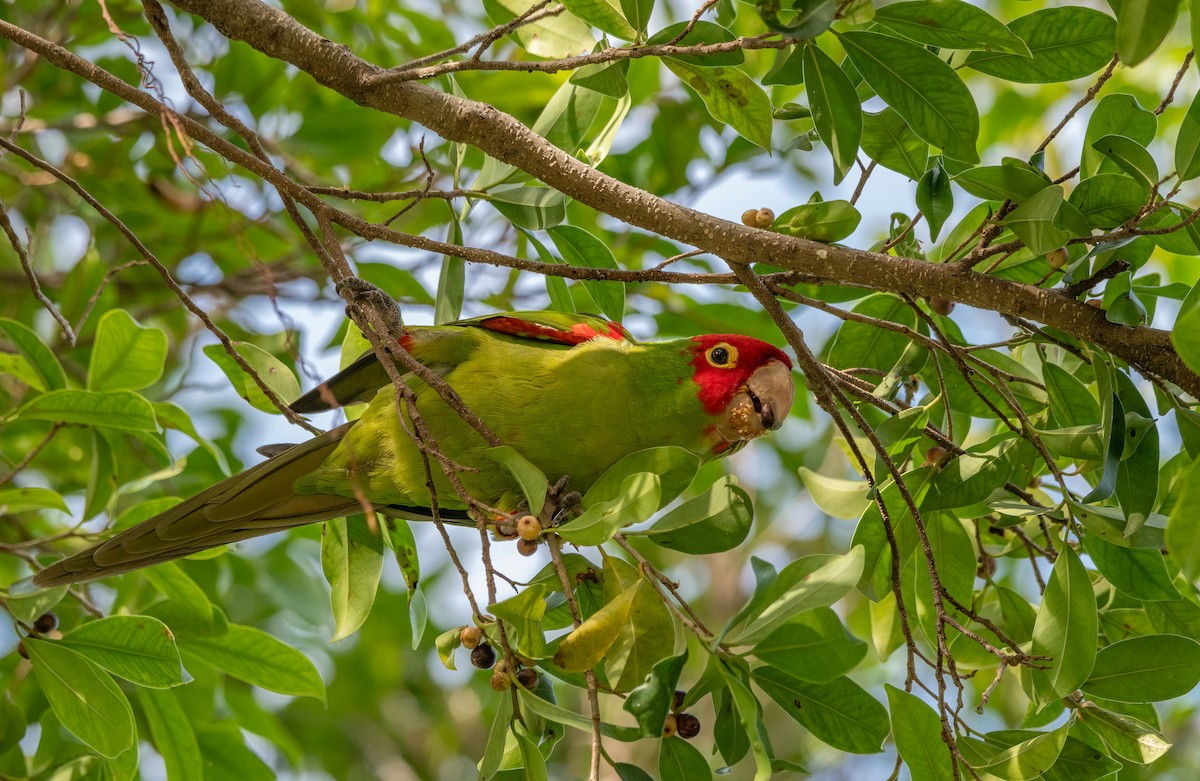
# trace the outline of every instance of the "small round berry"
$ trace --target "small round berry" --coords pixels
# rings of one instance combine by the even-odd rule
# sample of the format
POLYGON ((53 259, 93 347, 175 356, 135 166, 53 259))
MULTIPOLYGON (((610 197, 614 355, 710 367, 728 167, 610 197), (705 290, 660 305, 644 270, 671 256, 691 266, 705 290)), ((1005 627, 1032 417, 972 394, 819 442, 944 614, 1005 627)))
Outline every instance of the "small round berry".
POLYGON ((679 736, 686 739, 690 739, 696 737, 699 733, 701 725, 699 719, 690 713, 682 713, 677 715, 677 728, 679 736))
POLYGON ((1086 301, 1086 304, 1094 308, 1099 309, 1103 309, 1103 303, 1101 299, 1090 299, 1086 301))
POLYGON ((518 539, 517 544, 517 548, 519 553, 524 556, 532 556, 537 552, 539 545, 538 540, 518 539))
POLYGON ((758 225, 757 219, 759 210, 755 209, 750 209, 743 212, 741 216, 741 222, 745 225, 752 227, 757 227, 758 225))
POLYGON ((535 541, 541 536, 542 527, 539 519, 532 515, 524 515, 516 521, 516 529, 518 534, 522 540, 531 541, 535 541))
POLYGON ((933 466, 937 465, 943 461, 947 454, 947 450, 940 446, 934 446, 927 451, 924 466, 933 466))
POLYGON ((499 692, 507 691, 511 686, 512 681, 507 672, 497 671, 493 673, 490 681, 490 685, 493 690, 499 692))
POLYGON ((990 556, 983 556, 979 562, 976 576, 984 580, 989 580, 995 575, 997 567, 996 559, 990 556))
POLYGON ((682 709, 686 698, 686 691, 677 689, 673 692, 672 703, 672 710, 678 711, 682 709))
POLYGON ((775 219, 775 213, 771 209, 763 207, 756 212, 756 226, 762 228, 766 228, 771 226, 775 219))
POLYGON ((538 685, 539 677, 537 671, 527 667, 518 671, 516 675, 517 680, 525 689, 532 690, 538 685))
POLYGON ((17 647, 17 651, 20 656, 25 659, 29 659, 29 654, 24 642, 20 642, 17 647))
POLYGON ((678 730, 678 724, 676 714, 668 714, 665 720, 662 732, 663 738, 668 738, 676 734, 678 730))
POLYGON ((469 650, 473 650, 482 642, 484 635, 481 629, 476 626, 465 626, 460 632, 460 641, 463 646, 469 650))
POLYGON ((1066 248, 1061 247, 1046 253, 1046 258, 1052 269, 1057 270, 1061 269, 1066 265, 1069 260, 1069 256, 1066 248))
POLYGON ((58 628, 59 624, 58 617, 52 612, 48 612, 43 614, 35 620, 33 627, 35 631, 41 634, 45 634, 58 628))
POLYGON ((929 306, 932 311, 943 316, 947 316, 952 313, 956 305, 954 301, 935 296, 928 299, 929 306))
POLYGON ((485 642, 481 642, 471 653, 471 663, 478 668, 483 669, 488 669, 492 668, 496 660, 496 655, 494 650, 491 645, 485 642))

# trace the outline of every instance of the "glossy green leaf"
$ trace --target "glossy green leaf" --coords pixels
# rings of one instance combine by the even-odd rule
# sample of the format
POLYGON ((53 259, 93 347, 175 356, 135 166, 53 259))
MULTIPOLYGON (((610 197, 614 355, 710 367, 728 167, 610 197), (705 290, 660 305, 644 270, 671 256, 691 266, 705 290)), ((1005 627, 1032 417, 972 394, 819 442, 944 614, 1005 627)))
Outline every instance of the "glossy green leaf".
POLYGON ((982 166, 968 169, 954 176, 953 181, 969 193, 977 197, 997 201, 1009 200, 1016 204, 1020 204, 1028 200, 1040 191, 1049 186, 1047 179, 1043 176, 1023 168, 1013 166, 1002 165, 998 166, 982 166))
POLYGON ((168 346, 166 333, 156 328, 142 326, 123 308, 107 311, 100 319, 91 355, 87 379, 87 389, 94 391, 140 390, 154 384, 162 375, 168 346))
POLYGON ((710 777, 712 772, 700 751, 678 736, 673 736, 662 741, 659 759, 659 778, 663 781, 693 781, 710 777))
POLYGON ((683 667, 689 657, 686 648, 683 653, 663 659, 654 664, 642 683, 630 691, 623 704, 623 708, 634 716, 640 726, 645 737, 657 737, 661 735, 665 718, 670 709, 683 667))
POLYGON ((785 568, 774 585, 768 602, 757 614, 747 619, 743 628, 727 639, 731 645, 744 645, 757 643, 798 614, 813 608, 828 606, 844 596, 858 581, 863 569, 864 549, 857 545, 849 553, 839 556, 820 554, 803 557, 785 568))
POLYGON ((616 641, 628 621, 637 590, 634 586, 623 591, 577 627, 560 642, 554 657, 554 664, 569 672, 581 672, 597 665, 616 641))
POLYGON ((1114 776, 1122 767, 1120 763, 1107 756, 1103 752, 1072 736, 1068 736, 1054 764, 1041 775, 1042 781, 1098 781, 1114 776))
POLYGON ((1008 781, 1020 781, 1039 777, 1055 763, 1065 744, 1067 736, 1067 726, 1065 725, 1048 733, 1039 733, 1028 730, 1013 730, 988 733, 987 737, 990 744, 999 744, 1005 747, 989 758, 980 769, 990 775, 1008 781))
POLYGON ((1081 152, 1081 180, 1086 180, 1100 173, 1117 173, 1121 170, 1114 161, 1105 156, 1093 146, 1104 136, 1115 135, 1124 136, 1143 146, 1149 146, 1156 133, 1157 119, 1153 113, 1141 107, 1136 97, 1122 92, 1105 96, 1099 100, 1088 123, 1081 152))
MULTIPOLYGON (((265 385, 273 391, 284 404, 289 403, 300 395, 299 383, 293 371, 271 354, 248 342, 238 342, 233 345, 237 352, 255 372, 265 385)), ((203 348, 204 353, 219 367, 234 387, 235 392, 258 410, 271 413, 280 414, 279 410, 267 397, 254 379, 246 374, 220 344, 210 344, 203 348)))
POLYGON ((838 185, 854 165, 863 128, 861 106, 853 84, 834 60, 817 46, 809 44, 803 48, 803 62, 806 89, 817 133, 832 155, 834 164, 834 183, 838 185))
POLYGON ((1137 764, 1149 764, 1161 758, 1173 745, 1155 728, 1137 719, 1099 707, 1086 705, 1076 712, 1076 719, 1103 739, 1111 754, 1137 764))
POLYGON ((136 733, 133 715, 128 701, 111 677, 92 662, 57 642, 25 638, 24 643, 38 683, 55 714, 64 727, 99 754, 111 758, 118 756, 134 744, 136 733))
POLYGON ((623 482, 630 476, 638 473, 649 472, 659 477, 662 490, 657 509, 661 509, 680 495, 693 480, 700 465, 699 460, 695 455, 683 448, 671 446, 662 446, 637 451, 626 456, 604 472, 584 495, 581 506, 585 508, 615 499, 621 495, 623 482))
POLYGON ((0 329, 15 346, 19 355, 23 357, 27 366, 35 373, 37 381, 31 383, 38 391, 49 391, 66 388, 66 377, 63 369, 53 351, 43 343, 38 335, 26 325, 5 317, 0 317, 0 329))
POLYGON ((790 716, 803 726, 819 740, 837 749, 856 754, 868 754, 880 752, 889 731, 887 710, 865 690, 844 675, 826 684, 807 683, 780 669, 770 666, 762 666, 751 671, 754 681, 790 716))
POLYGON ((131 391, 94 392, 64 388, 36 396, 18 410, 17 416, 25 420, 43 420, 118 430, 153 432, 159 430, 153 408, 145 398, 131 391))
POLYGON ((330 597, 335 629, 331 642, 336 642, 352 634, 360 628, 371 612, 382 572, 384 544, 377 516, 370 525, 365 515, 357 514, 349 517, 333 519, 325 523, 322 529, 321 552, 322 569, 331 589, 330 597))
POLYGON ((0 513, 7 514, 14 514, 36 509, 53 509, 65 513, 70 512, 62 496, 57 492, 47 488, 31 487, 23 487, 19 488, 7 487, 0 490, 0 513))
POLYGON ((573 15, 607 33, 621 39, 631 41, 637 38, 638 32, 625 17, 620 3, 613 0, 567 0, 564 4, 573 15))
POLYGON ((274 692, 296 696, 309 696, 324 701, 325 687, 312 662, 301 652, 257 628, 230 624, 227 634, 180 638, 180 648, 188 659, 195 659, 213 667, 235 678, 274 692))
POLYGON ((1088 678, 1093 667, 1097 650, 1097 614, 1096 601, 1086 569, 1075 552, 1063 546, 1050 574, 1034 627, 1032 654, 1049 656, 1050 660, 1042 663, 1046 669, 1035 669, 1031 672, 1039 703, 1048 703, 1071 693, 1088 678))
POLYGON ((931 240, 936 240, 941 228, 953 210, 953 196, 948 175, 939 158, 937 162, 926 171, 919 180, 916 193, 916 202, 928 225, 931 240))
MULTIPOLYGON (((680 39, 675 45, 680 46, 693 46, 707 44, 727 43, 736 40, 736 35, 721 25, 699 19, 687 35, 680 39)), ((680 55, 673 58, 688 64, 705 67, 734 66, 742 64, 745 58, 744 53, 741 49, 735 49, 729 52, 703 55, 680 55)), ((685 29, 689 22, 681 21, 657 32, 645 41, 647 46, 661 45, 673 40, 685 29)))
POLYGON ((1159 179, 1158 167, 1153 158, 1145 148, 1128 137, 1113 134, 1104 136, 1093 143, 1093 148, 1115 162, 1120 168, 1131 176, 1147 189, 1154 187, 1159 179))
POLYGON ((1034 255, 1042 255, 1065 245, 1072 236, 1071 231, 1062 226, 1059 216, 1064 203, 1064 191, 1061 185, 1053 185, 1041 189, 1008 215, 1004 221, 1005 226, 1012 230, 1025 244, 1034 255))
POLYGON ((1200 96, 1193 99, 1184 118, 1181 120, 1174 149, 1174 159, 1177 176, 1181 182, 1193 179, 1200 175, 1200 96))
POLYGON ((749 496, 738 486, 736 477, 731 475, 719 479, 706 493, 687 502, 667 513, 646 531, 647 538, 660 546, 690 554, 704 554, 717 553, 732 549, 743 542, 749 533, 753 518, 753 506, 749 496))
POLYGON ((790 671, 795 676, 812 683, 827 683, 850 671, 866 654, 866 644, 848 632, 838 616, 829 608, 823 607, 803 612, 775 630, 754 647, 754 656, 778 669, 790 671))
POLYGON ((185 683, 180 657, 173 634, 160 620, 147 616, 120 615, 107 617, 81 624, 65 636, 61 643, 115 675, 147 688, 162 689, 185 683))
POLYGON ((1136 599, 1147 601, 1175 600, 1181 596, 1173 584, 1163 555, 1158 551, 1123 547, 1110 543, 1095 535, 1087 535, 1083 540, 1085 549, 1102 575, 1120 591, 1136 599))
POLYGON ((900 114, 894 109, 889 107, 878 113, 865 113, 863 117, 863 129, 860 146, 869 157, 880 165, 902 174, 913 180, 920 179, 927 167, 929 144, 914 132, 900 114))
POLYGON ((749 753, 753 756, 755 764, 755 781, 766 781, 771 778, 772 773, 770 751, 761 706, 751 690, 744 669, 726 660, 719 660, 721 675, 728 691, 728 697, 739 724, 748 741, 749 753))
POLYGON ((779 18, 780 5, 772 0, 758 0, 755 4, 760 17, 770 30, 800 40, 811 39, 828 29, 834 20, 838 9, 837 0, 791 0, 790 9, 791 13, 786 21, 779 18))
POLYGON ((968 50, 1000 51, 1028 57, 1030 52, 1023 40, 1014 34, 1001 22, 983 10, 960 0, 918 0, 914 2, 893 3, 876 9, 875 22, 880 26, 917 42, 942 48, 968 50))
POLYGON ((931 707, 912 694, 885 684, 892 723, 893 737, 900 755, 915 781, 949 781, 953 776, 949 751, 941 740, 941 723, 937 714, 931 707))
POLYGON ((1157 634, 1125 639, 1107 646, 1098 652, 1092 672, 1081 688, 1088 694, 1097 697, 1126 702, 1142 702, 1167 700, 1187 694, 1200 682, 1200 644, 1191 638, 1169 634, 1157 634))
POLYGON ((979 161, 976 145, 979 129, 979 113, 969 91, 958 75, 942 60, 918 45, 877 33, 853 30, 840 37, 848 56, 865 80, 886 103, 898 112, 917 135, 945 152, 948 157, 970 163, 979 161))
POLYGON ((139 689, 137 693, 140 705, 156 749, 163 759, 168 781, 188 781, 202 764, 199 745, 193 728, 186 712, 174 692, 155 691, 151 689, 139 689))
MULTIPOLYGON (((829 349, 827 360, 830 365, 840 369, 866 367, 888 372, 895 364, 911 341, 904 334, 865 323, 851 321, 845 323, 839 328, 829 349)), ((882 320, 893 322, 915 329, 917 316, 911 307, 900 298, 887 294, 874 294, 852 308, 855 313, 882 320)))
POLYGON ((565 540, 576 545, 599 545, 608 540, 622 527, 645 520, 658 509, 661 492, 661 483, 658 475, 646 472, 629 475, 622 483, 619 495, 611 500, 591 505, 581 514, 567 523, 556 528, 557 533, 565 540))
POLYGON ((506 185, 493 188, 487 195, 487 200, 505 217, 515 225, 530 230, 543 230, 561 223, 566 219, 566 196, 552 188, 527 185, 506 185))
POLYGON ((862 216, 855 207, 847 201, 835 200, 803 204, 787 210, 780 214, 772 225, 772 230, 788 235, 796 236, 826 243, 837 242, 849 236, 858 226, 862 216))
MULTIPOLYGON (((590 49, 595 41, 588 25, 572 14, 564 13, 554 16, 545 16, 531 23, 518 27, 514 32, 529 54, 550 59, 561 58, 579 54, 590 49)), ((484 6, 488 11, 489 16, 498 24, 506 23, 527 12, 536 4, 536 0, 485 0, 484 6)))
POLYGON ((739 68, 722 66, 713 68, 696 67, 678 60, 667 59, 663 62, 676 76, 698 94, 714 119, 730 125, 743 137, 766 150, 771 148, 772 115, 770 99, 758 84, 739 68))
POLYGON ((834 517, 847 519, 858 518, 864 510, 869 499, 870 486, 867 482, 860 480, 845 480, 815 473, 805 467, 801 467, 799 471, 801 481, 815 504, 825 513, 834 517))
POLYGON ((1180 7, 1180 0, 1122 0, 1117 10, 1116 49, 1123 64, 1133 67, 1145 61, 1161 44, 1173 27, 1180 7))
POLYGON ((486 453, 488 457, 505 468, 513 477, 521 488, 530 514, 537 516, 542 512, 548 487, 548 479, 541 471, 510 446, 491 447, 486 453))
POLYGON ((1000 52, 972 52, 965 62, 968 66, 992 76, 1009 81, 1035 84, 1065 81, 1083 77, 1105 66, 1114 53, 1116 23, 1112 17, 1093 9, 1078 7, 1043 8, 1010 22, 1007 28, 1025 42, 1032 56, 1028 57, 1000 52))
MULTIPOLYGON (((558 250, 568 265, 600 269, 620 269, 609 247, 590 233, 571 225, 560 225, 547 231, 558 250)), ((606 316, 618 322, 623 318, 625 307, 625 285, 621 282, 584 280, 583 284, 606 316)))

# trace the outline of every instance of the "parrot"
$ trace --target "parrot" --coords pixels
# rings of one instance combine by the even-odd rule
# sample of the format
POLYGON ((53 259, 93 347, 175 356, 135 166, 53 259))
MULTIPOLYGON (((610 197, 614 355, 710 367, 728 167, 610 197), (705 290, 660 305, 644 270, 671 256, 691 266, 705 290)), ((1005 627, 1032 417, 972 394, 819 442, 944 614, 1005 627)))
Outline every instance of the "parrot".
MULTIPOLYGON (((440 376, 497 436, 550 478, 567 477, 573 490, 586 491, 602 473, 626 455, 648 448, 669 445, 686 449, 705 462, 732 454, 751 440, 781 427, 795 399, 791 360, 781 349, 758 339, 734 334, 704 335, 670 341, 638 341, 620 324, 597 316, 544 311, 497 313, 435 326, 401 325, 397 341, 418 361, 440 376)), ((465 503, 456 495, 436 460, 429 459, 435 494, 431 496, 422 452, 408 432, 415 430, 383 365, 371 350, 343 370, 295 400, 290 409, 306 416, 360 401, 367 404, 361 416, 302 443, 260 449, 272 457, 89 549, 49 565, 34 576, 34 585, 47 587, 108 577, 249 538, 367 510, 406 519, 430 519, 435 495, 440 517, 468 521, 465 503)), ((429 385, 397 365, 438 448, 463 469, 458 475, 469 496, 504 513, 516 512, 524 498, 515 477, 485 454, 491 446, 429 385)))

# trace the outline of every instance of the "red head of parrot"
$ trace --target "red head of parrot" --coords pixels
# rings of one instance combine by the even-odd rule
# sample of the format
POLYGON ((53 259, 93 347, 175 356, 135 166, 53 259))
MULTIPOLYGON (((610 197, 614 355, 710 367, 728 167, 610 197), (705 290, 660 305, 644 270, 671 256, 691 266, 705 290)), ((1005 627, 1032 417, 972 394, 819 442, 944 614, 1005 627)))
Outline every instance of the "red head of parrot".
POLYGON ((714 427, 725 442, 732 443, 752 439, 779 428, 788 414, 794 399, 791 359, 777 347, 753 338, 737 335, 721 334, 698 336, 691 340, 693 379, 699 387, 698 397, 707 412, 719 418, 714 427))

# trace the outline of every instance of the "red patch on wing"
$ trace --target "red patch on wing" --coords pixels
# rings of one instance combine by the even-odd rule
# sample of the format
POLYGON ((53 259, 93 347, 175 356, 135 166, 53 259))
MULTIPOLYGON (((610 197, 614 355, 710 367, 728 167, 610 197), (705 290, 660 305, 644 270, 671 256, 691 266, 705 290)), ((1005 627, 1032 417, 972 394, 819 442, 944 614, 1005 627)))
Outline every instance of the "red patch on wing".
POLYGON ((628 340, 628 333, 621 325, 607 320, 607 330, 599 331, 587 323, 575 323, 569 330, 565 330, 519 318, 500 316, 481 321, 478 326, 494 332, 522 338, 531 338, 571 346, 580 344, 599 337, 620 341, 628 340))
POLYGON ((414 340, 411 334, 405 331, 398 340, 400 346, 405 350, 411 352, 412 345, 414 340))
POLYGON ((717 414, 723 411, 734 396, 756 370, 771 360, 778 360, 791 369, 792 363, 789 357, 779 348, 754 338, 740 335, 719 334, 698 336, 692 339, 692 365, 695 370, 692 379, 699 385, 698 397, 709 414, 717 414), (714 366, 707 361, 706 352, 722 342, 737 349, 737 366, 714 366))

